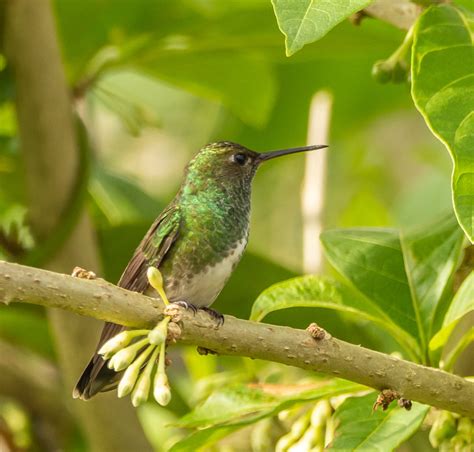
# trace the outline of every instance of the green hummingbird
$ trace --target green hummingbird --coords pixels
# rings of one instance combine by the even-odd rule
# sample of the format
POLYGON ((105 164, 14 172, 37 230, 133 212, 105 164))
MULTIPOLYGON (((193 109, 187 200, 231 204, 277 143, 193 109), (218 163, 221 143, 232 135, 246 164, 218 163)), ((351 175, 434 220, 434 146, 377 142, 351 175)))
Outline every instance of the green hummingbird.
MULTIPOLYGON (((190 308, 205 310, 222 322, 224 317, 209 307, 220 293, 240 260, 248 241, 251 200, 251 183, 258 167, 264 162, 288 154, 325 148, 325 145, 316 145, 259 153, 232 142, 217 142, 204 146, 187 166, 182 184, 176 196, 153 223, 135 252, 119 280, 119 287, 157 297, 156 291, 148 284, 147 269, 153 265, 163 274, 164 288, 170 302, 178 302, 190 308)), ((117 374, 106 366, 106 362, 97 352, 104 343, 122 331, 125 327, 112 323, 105 323, 96 352, 81 376, 73 392, 74 397, 86 400, 98 393, 112 389, 117 385, 117 374)))

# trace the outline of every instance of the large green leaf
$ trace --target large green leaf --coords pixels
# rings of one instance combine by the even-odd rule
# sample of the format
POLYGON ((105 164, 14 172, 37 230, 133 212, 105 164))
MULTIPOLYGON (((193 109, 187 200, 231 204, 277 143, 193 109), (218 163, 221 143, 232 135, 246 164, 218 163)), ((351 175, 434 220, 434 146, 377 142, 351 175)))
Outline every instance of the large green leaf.
MULTIPOLYGON (((177 2, 144 0, 122 3, 119 8, 113 0, 103 0, 99 6, 95 0, 86 0, 79 2, 57 2, 60 31, 65 38, 65 51, 67 59, 71 64, 71 78, 83 81, 89 79, 97 80, 97 76, 107 70, 124 67, 141 71, 198 95, 220 102, 242 120, 252 126, 262 126, 266 123, 274 103, 277 87, 272 66, 263 55, 258 54, 264 48, 277 48, 279 35, 271 10, 270 4, 266 2, 227 2, 225 9, 217 2, 207 3, 205 7, 198 1, 177 2), (81 17, 87 17, 91 31, 79 41, 74 37, 81 31, 81 17)), ((140 116, 140 112, 128 104, 133 127, 133 116, 140 116)))
POLYGON ((389 316, 372 301, 340 282, 327 277, 310 275, 291 279, 274 285, 265 290, 257 299, 252 307, 251 320, 260 321, 268 314, 273 311, 295 307, 320 307, 354 314, 358 318, 366 319, 376 323, 388 331, 408 349, 416 349, 416 342, 401 328, 394 323, 389 316))
POLYGON ((417 307, 423 340, 426 344, 432 334, 433 322, 438 306, 456 268, 459 262, 464 236, 453 215, 449 215, 429 227, 423 226, 401 235, 401 241, 406 269, 414 303, 417 307))
POLYGON ((191 428, 200 427, 207 427, 226 423, 232 420, 234 422, 243 420, 246 416, 271 409, 278 403, 278 399, 258 389, 250 388, 244 385, 237 385, 233 387, 224 387, 222 390, 213 392, 205 402, 197 407, 191 412, 183 417, 179 422, 179 426, 191 428))
POLYGON ((403 258, 398 231, 386 229, 336 229, 324 232, 321 236, 326 255, 335 268, 351 282, 357 289, 374 302, 396 324, 415 338, 419 337, 419 330, 421 326, 418 321, 417 306, 413 304, 403 258))
POLYGON ((353 0, 349 1, 343 0, 272 0, 279 27, 285 37, 286 50, 287 56, 290 56, 299 50, 305 45, 321 38, 329 32, 335 26, 354 13, 362 9, 369 4, 372 0, 353 0))
POLYGON ((451 215, 432 224, 424 226, 400 235, 397 231, 384 229, 345 229, 325 231, 321 236, 327 257, 337 270, 370 300, 374 302, 397 327, 419 340, 424 360, 428 341, 431 336, 435 317, 441 305, 458 264, 463 240, 463 235, 451 215))
POLYGON ((430 349, 437 349, 445 344, 454 328, 461 318, 468 313, 474 310, 474 270, 465 280, 454 297, 444 319, 442 328, 436 333, 430 342, 430 349))
POLYGON ((474 241, 474 111, 474 47, 473 43, 474 21, 474 14, 467 10, 444 4, 428 8, 419 19, 414 31, 414 42, 412 56, 412 96, 416 105, 434 134, 446 145, 453 159, 454 167, 452 178, 453 202, 458 221, 472 242, 474 241))
POLYGON ((289 396, 273 396, 258 388, 254 388, 244 385, 237 385, 226 387, 219 391, 215 391, 206 401, 198 406, 179 421, 178 425, 182 427, 203 427, 247 423, 272 415, 295 405, 343 394, 365 390, 364 386, 341 379, 333 379, 333 380, 317 382, 313 389, 307 389, 306 384, 299 392, 296 387, 289 396))
POLYGON ((142 69, 148 73, 199 95, 221 102, 245 122, 251 125, 260 127, 265 125, 274 103, 276 95, 276 82, 271 65, 261 58, 257 58, 241 53, 215 52, 196 52, 159 55, 151 61, 141 65, 142 69))
POLYGON ((430 407, 418 403, 414 403, 411 410, 407 411, 393 404, 385 411, 380 410, 371 412, 376 394, 372 393, 362 397, 353 397, 347 400, 336 410, 335 419, 338 424, 335 434, 335 439, 327 450, 340 451, 373 451, 388 452, 393 450, 417 431, 430 407))
POLYGON ((195 450, 199 447, 211 444, 230 433, 247 425, 254 423, 263 418, 272 416, 295 405, 344 394, 352 393, 366 389, 364 386, 344 380, 334 379, 309 390, 296 391, 290 396, 271 396, 259 389, 241 385, 224 388, 220 391, 214 392, 207 400, 181 419, 177 425, 184 427, 207 427, 192 434, 171 448, 173 452, 189 450, 195 450))

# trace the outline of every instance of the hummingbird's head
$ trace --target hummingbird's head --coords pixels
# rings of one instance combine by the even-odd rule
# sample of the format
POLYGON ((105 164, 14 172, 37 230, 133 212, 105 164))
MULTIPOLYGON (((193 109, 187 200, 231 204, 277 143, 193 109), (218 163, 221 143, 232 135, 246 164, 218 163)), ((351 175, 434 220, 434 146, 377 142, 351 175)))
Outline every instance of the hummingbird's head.
POLYGON ((225 141, 208 144, 200 150, 200 151, 188 165, 188 177, 199 179, 204 183, 205 179, 212 180, 221 180, 227 183, 238 182, 250 185, 257 169, 261 163, 277 157, 293 153, 319 149, 327 147, 324 145, 319 145, 300 147, 259 153, 248 149, 240 144, 225 141))

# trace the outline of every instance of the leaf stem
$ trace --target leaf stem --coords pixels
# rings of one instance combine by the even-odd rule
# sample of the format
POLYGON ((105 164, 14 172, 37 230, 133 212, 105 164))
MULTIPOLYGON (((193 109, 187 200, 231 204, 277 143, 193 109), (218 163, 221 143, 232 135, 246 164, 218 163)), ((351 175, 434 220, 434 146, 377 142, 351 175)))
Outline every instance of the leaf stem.
POLYGON ((452 371, 453 368, 457 360, 461 354, 466 348, 470 344, 474 341, 474 327, 471 327, 468 332, 464 335, 451 352, 447 355, 445 359, 440 362, 440 367, 447 371, 452 371))

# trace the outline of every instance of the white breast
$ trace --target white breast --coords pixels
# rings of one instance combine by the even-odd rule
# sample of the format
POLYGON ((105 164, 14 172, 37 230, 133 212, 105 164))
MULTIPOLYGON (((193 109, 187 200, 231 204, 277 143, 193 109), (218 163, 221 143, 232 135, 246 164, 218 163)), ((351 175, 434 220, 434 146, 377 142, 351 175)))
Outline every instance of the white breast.
POLYGON ((217 297, 230 277, 235 266, 239 261, 242 255, 246 245, 246 240, 242 240, 236 246, 224 259, 212 267, 209 267, 200 273, 195 275, 191 280, 179 287, 177 296, 181 299, 189 302, 197 306, 209 306, 217 297))
MULTIPOLYGON (((245 249, 247 242, 246 238, 238 242, 233 250, 221 261, 212 267, 208 267, 201 272, 195 275, 190 279, 178 282, 174 288, 166 291, 170 300, 175 301, 186 301, 196 306, 210 306, 222 290, 232 273, 235 266, 239 261, 245 249)), ((149 296, 157 296, 157 294, 152 288, 145 293, 149 296)))

